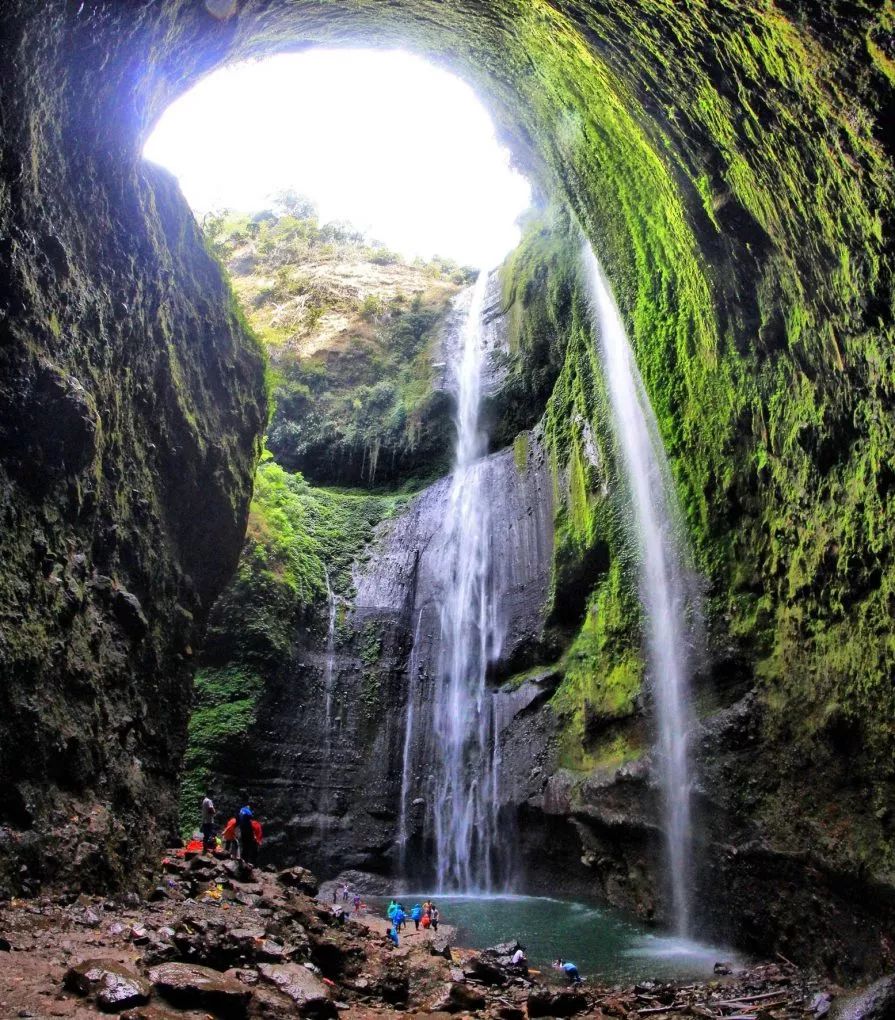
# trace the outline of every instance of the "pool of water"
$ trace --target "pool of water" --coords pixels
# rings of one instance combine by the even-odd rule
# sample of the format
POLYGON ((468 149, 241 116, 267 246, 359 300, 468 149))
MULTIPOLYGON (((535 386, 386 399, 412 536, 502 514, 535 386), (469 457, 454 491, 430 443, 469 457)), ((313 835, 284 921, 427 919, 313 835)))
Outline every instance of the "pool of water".
MULTIPOLYGON (((694 979, 712 976, 715 961, 733 959, 729 951, 653 932, 613 911, 576 902, 540 897, 513 895, 485 896, 443 895, 436 898, 442 922, 457 928, 459 945, 482 948, 517 938, 525 946, 530 965, 548 972, 551 962, 560 956, 574 961, 583 976, 606 982, 626 982, 653 979, 694 979)), ((403 894, 398 898, 407 910, 428 897, 403 894)), ((384 915, 387 901, 368 897, 369 908, 384 915)), ((409 921, 407 931, 412 932, 414 927, 409 921)))

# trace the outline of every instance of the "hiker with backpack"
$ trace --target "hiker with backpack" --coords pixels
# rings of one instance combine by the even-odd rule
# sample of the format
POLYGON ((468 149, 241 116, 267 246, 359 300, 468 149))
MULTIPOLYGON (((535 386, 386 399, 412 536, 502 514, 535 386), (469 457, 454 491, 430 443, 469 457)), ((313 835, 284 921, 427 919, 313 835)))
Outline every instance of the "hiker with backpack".
POLYGON ((257 825, 257 834, 260 834, 260 825, 256 821, 250 804, 247 802, 240 810, 237 817, 237 824, 239 833, 240 857, 245 864, 252 866, 257 862, 257 856, 260 839, 257 838, 255 825, 257 825))

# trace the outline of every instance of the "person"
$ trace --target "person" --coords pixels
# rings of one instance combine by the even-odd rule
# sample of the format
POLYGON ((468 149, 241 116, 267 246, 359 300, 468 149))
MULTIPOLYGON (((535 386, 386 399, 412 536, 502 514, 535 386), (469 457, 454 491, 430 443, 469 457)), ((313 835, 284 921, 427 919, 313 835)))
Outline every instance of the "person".
POLYGON ((347 882, 344 882, 342 886, 342 898, 343 902, 347 902, 349 898, 349 886, 347 882))
POLYGON ((224 849, 234 860, 238 855, 238 836, 237 821, 235 817, 231 817, 228 821, 222 833, 222 837, 224 842, 224 849))
POLYGON ((424 930, 428 930, 431 924, 431 917, 429 912, 425 911, 422 916, 420 923, 424 930))
POLYGON ((360 909, 361 902, 361 898, 360 894, 356 892, 353 898, 353 906, 355 914, 359 913, 360 909))
POLYGON ((387 936, 393 943, 397 948, 399 945, 399 937, 397 929, 394 925, 390 925, 387 930, 387 936))
POLYGON ((393 923, 396 929, 399 931, 406 925, 407 916, 402 906, 399 903, 393 917, 393 923))
POLYGON ((582 981, 577 966, 572 962, 559 958, 554 966, 558 969, 563 970, 569 979, 570 985, 577 985, 582 983, 582 981))
POLYGON ((252 824, 254 817, 251 805, 247 802, 240 810, 237 817, 237 821, 239 832, 240 854, 241 860, 246 864, 252 866, 256 863, 258 846, 256 841, 254 828, 252 824))
POLYGON ((387 916, 390 921, 392 921, 396 912, 398 908, 397 902, 393 898, 389 904, 387 910, 387 916))
POLYGON ((214 804, 212 800, 210 791, 208 791, 201 804, 201 830, 203 838, 203 853, 211 853, 215 846, 215 832, 214 819, 216 812, 214 804))
POLYGON ((520 945, 519 946, 514 953, 511 960, 511 965, 518 967, 528 964, 525 955, 524 946, 520 945))
POLYGON ((418 904, 416 904, 412 907, 410 916, 415 925, 415 930, 419 931, 420 924, 420 920, 422 916, 422 907, 418 904))
POLYGON ((430 918, 432 930, 437 933, 440 914, 436 905, 432 902, 430 910, 430 918))

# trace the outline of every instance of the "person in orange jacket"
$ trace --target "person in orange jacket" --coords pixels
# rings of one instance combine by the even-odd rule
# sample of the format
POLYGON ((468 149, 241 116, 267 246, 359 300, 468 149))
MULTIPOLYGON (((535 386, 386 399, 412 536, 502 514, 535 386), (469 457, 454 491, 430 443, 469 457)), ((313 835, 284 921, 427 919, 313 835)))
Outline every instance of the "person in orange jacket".
POLYGON ((257 847, 261 846, 263 837, 262 828, 258 820, 253 818, 251 822, 252 830, 257 847))
POLYGON ((236 858, 238 853, 238 844, 237 821, 235 817, 231 817, 227 823, 222 833, 222 838, 224 842, 224 850, 231 855, 231 857, 236 858))

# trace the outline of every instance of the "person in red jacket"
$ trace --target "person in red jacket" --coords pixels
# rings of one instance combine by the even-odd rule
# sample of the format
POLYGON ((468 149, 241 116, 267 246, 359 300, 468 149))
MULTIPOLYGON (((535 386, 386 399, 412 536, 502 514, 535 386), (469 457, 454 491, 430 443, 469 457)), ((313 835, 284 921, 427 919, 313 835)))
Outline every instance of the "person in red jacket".
POLYGON ((235 817, 231 817, 227 823, 222 833, 222 838, 224 842, 224 849, 231 857, 236 858, 238 854, 238 841, 237 822, 235 817))
POLYGON ((258 820, 253 818, 251 822, 252 830, 257 848, 261 846, 263 837, 262 828, 258 820))

